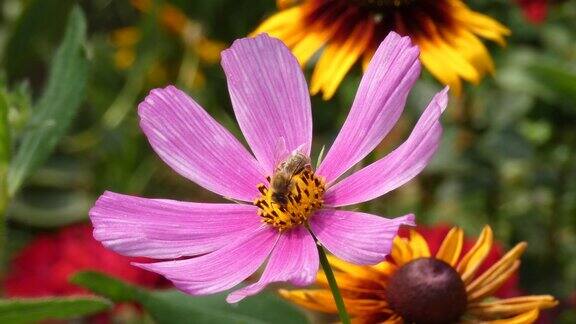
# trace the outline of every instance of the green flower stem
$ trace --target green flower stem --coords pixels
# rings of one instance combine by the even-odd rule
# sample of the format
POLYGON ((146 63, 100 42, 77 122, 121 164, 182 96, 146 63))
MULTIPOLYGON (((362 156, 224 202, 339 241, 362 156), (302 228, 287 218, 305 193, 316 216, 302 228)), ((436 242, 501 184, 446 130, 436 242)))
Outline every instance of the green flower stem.
POLYGON ((315 237, 316 244, 318 251, 322 268, 327 278, 334 300, 337 307, 340 319, 343 324, 350 324, 350 319, 345 307, 340 291, 337 285, 335 277, 323 248, 320 244, 315 237))

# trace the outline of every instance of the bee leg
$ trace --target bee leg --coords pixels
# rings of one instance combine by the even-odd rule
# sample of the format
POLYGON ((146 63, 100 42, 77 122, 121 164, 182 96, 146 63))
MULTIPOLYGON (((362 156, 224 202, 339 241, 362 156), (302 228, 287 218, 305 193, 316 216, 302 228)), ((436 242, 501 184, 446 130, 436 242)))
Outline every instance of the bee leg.
POLYGON ((257 188, 261 194, 265 195, 266 194, 268 189, 267 189, 265 185, 261 184, 260 183, 257 187, 257 188))

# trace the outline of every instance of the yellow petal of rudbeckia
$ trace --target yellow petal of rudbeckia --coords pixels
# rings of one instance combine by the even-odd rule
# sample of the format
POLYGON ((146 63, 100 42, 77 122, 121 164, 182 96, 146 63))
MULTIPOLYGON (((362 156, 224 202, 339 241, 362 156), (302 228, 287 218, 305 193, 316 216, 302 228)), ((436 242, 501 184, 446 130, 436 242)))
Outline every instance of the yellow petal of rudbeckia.
MULTIPOLYGON (((386 261, 373 266, 363 266, 353 265, 333 257, 329 258, 348 312, 351 316, 352 323, 412 323, 410 322, 528 324, 537 320, 541 310, 557 306, 558 301, 550 295, 537 295, 498 299, 493 294, 517 271, 520 264, 519 258, 527 247, 525 243, 518 244, 482 273, 477 274, 478 268, 492 248, 493 240, 491 227, 486 226, 482 231, 474 246, 460 259, 464 240, 464 234, 461 228, 452 228, 445 237, 436 255, 431 256, 425 237, 416 231, 411 231, 408 238, 395 237, 391 254, 386 261)), ((288 300, 308 309, 337 315, 337 309, 324 276, 319 274, 317 283, 320 289, 281 290, 279 294, 288 300)))
POLYGON ((332 97, 345 76, 356 62, 360 60, 364 69, 377 46, 390 31, 409 36, 421 47, 421 59, 424 66, 442 83, 450 86, 452 92, 457 95, 462 91, 462 80, 467 81, 473 84, 479 83, 486 73, 491 73, 494 69, 489 52, 480 40, 482 38, 494 41, 501 45, 505 45, 505 37, 511 33, 506 27, 486 15, 471 10, 460 0, 439 0, 435 1, 413 0, 385 0, 381 1, 361 0, 356 1, 340 0, 278 0, 279 12, 266 19, 252 34, 265 32, 281 39, 290 47, 303 65, 307 63, 314 54, 325 48, 314 69, 311 93, 321 93, 324 100, 332 97))

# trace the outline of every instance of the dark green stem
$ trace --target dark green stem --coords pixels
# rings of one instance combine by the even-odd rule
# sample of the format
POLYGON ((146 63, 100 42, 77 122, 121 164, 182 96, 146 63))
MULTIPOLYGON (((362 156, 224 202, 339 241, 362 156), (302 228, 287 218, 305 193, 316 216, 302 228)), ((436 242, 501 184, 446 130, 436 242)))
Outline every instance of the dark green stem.
POLYGON ((327 278, 334 300, 337 307, 340 319, 343 324, 350 324, 350 319, 345 307, 344 303, 333 272, 331 268, 325 252, 323 248, 317 240, 315 237, 315 239, 320 259, 321 266, 327 278))

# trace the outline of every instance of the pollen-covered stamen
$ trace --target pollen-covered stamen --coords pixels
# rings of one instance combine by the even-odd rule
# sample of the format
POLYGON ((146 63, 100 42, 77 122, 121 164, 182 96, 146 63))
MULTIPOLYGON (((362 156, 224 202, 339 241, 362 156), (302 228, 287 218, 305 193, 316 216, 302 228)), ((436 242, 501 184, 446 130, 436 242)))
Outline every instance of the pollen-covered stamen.
POLYGON ((309 166, 298 173, 291 176, 286 192, 281 193, 284 199, 285 203, 281 203, 273 196, 280 194, 271 187, 266 187, 263 183, 258 186, 261 196, 254 201, 254 205, 258 207, 258 215, 262 217, 262 221, 276 228, 280 231, 284 231, 305 223, 315 211, 323 206, 323 197, 325 190, 325 182, 323 178, 316 175, 309 166))

